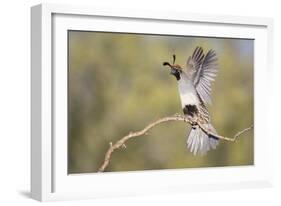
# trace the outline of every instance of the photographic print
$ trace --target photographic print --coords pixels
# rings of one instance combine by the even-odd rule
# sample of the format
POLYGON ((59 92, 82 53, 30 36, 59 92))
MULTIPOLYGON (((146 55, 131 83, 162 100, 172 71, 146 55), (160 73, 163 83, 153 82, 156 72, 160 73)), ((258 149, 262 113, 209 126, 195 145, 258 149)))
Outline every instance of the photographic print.
POLYGON ((68 170, 68 174, 106 172, 139 171, 151 170, 254 165, 254 93, 253 89, 254 59, 254 39, 163 35, 68 30, 68 170))

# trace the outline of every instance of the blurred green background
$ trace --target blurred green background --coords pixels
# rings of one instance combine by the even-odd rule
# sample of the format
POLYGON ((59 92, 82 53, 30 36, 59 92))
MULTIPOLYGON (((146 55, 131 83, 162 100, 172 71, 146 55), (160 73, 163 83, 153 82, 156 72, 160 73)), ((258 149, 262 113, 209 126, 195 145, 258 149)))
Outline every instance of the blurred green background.
MULTIPOLYGON (((184 66, 189 55, 191 55, 196 46, 203 46, 205 54, 209 49, 214 49, 217 53, 219 60, 219 71, 216 80, 213 84, 212 105, 208 107, 213 123, 219 134, 231 137, 237 132, 253 124, 253 59, 254 41, 245 39, 212 38, 129 34, 79 31, 68 31, 69 55, 68 62, 69 66, 68 125, 68 173, 87 173, 96 172, 103 161, 110 142, 115 142, 130 132, 142 129, 150 123, 160 118, 178 113, 182 114, 176 79, 169 74, 168 68, 161 65, 165 61, 172 62, 172 54, 176 54, 177 58, 176 63, 184 66)), ((206 156, 195 156, 186 149, 186 140, 190 127, 182 122, 169 122, 160 125, 151 130, 147 136, 142 136, 128 141, 125 149, 120 149, 113 153, 111 161, 106 171, 123 171, 186 168, 222 166, 253 165, 254 161, 254 146, 253 131, 244 134, 236 143, 221 141, 217 149, 209 151, 206 156)))

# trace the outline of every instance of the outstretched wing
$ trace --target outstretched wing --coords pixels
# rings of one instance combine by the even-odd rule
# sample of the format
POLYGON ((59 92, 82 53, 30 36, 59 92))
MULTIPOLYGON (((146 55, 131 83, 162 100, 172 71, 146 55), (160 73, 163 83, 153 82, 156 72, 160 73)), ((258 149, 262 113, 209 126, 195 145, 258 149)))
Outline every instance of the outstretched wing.
POLYGON ((196 48, 193 53, 191 57, 189 57, 186 64, 188 70, 189 69, 192 73, 193 74, 197 71, 198 71, 203 62, 204 58, 203 49, 200 47, 196 47, 196 48))
POLYGON ((218 68, 217 63, 217 58, 216 54, 214 50, 209 50, 207 54, 204 57, 203 50, 201 47, 197 47, 193 53, 191 58, 190 56, 186 64, 188 68, 191 72, 191 77, 197 92, 204 103, 212 104, 211 103, 211 82, 215 80, 214 79, 216 76, 218 68))

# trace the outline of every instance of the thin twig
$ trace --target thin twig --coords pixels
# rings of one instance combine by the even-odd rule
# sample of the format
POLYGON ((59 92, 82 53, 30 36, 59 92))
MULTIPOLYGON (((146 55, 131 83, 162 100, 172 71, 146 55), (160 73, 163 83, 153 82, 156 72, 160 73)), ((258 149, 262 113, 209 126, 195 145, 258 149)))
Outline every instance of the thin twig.
POLYGON ((210 135, 219 139, 220 139, 233 142, 241 135, 247 131, 253 128, 253 125, 239 132, 232 138, 227 137, 212 133, 207 129, 200 123, 198 122, 194 122, 188 118, 184 116, 180 115, 173 115, 175 116, 166 117, 159 119, 156 121, 150 124, 143 129, 139 131, 135 132, 131 132, 127 135, 122 138, 115 143, 110 142, 110 146, 105 155, 105 158, 103 163, 99 169, 98 172, 104 172, 110 161, 111 156, 113 152, 121 147, 126 148, 125 142, 132 138, 144 135, 146 135, 148 131, 159 124, 166 122, 173 121, 183 121, 188 123, 192 125, 196 124, 197 125, 208 135, 210 135))

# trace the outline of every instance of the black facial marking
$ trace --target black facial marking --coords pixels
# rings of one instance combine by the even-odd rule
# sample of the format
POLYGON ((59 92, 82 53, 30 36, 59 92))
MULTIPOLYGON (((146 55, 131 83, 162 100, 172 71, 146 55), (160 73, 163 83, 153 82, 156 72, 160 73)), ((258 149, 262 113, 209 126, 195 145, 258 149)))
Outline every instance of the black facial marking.
POLYGON ((178 82, 180 79, 180 73, 179 72, 175 72, 177 73, 173 74, 176 78, 178 82))
POLYGON ((195 105, 185 105, 184 109, 183 107, 183 113, 186 115, 190 115, 188 116, 194 117, 194 115, 197 115, 199 111, 198 110, 197 106, 195 105))
POLYGON ((171 70, 170 74, 175 76, 178 81, 179 81, 181 77, 180 76, 180 71, 177 69, 171 68, 171 70))

